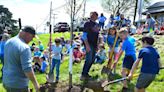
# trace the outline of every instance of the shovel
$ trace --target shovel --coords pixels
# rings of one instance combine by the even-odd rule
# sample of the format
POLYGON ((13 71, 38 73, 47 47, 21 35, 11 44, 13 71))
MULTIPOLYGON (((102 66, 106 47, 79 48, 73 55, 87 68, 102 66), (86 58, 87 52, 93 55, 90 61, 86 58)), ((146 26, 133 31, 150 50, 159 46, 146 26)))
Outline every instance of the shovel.
MULTIPOLYGON (((124 78, 117 79, 112 81, 106 81, 102 83, 101 87, 103 87, 104 89, 104 87, 114 83, 116 83, 126 80, 128 80, 128 77, 124 77, 124 78)), ((139 74, 134 74, 133 77, 135 77, 139 76, 139 74)), ((162 68, 158 68, 160 69, 164 69, 164 67, 160 67, 162 68)))
MULTIPOLYGON (((118 39, 118 34, 116 34, 116 35, 112 49, 110 52, 109 58, 107 66, 104 66, 101 72, 101 74, 113 75, 112 72, 111 68, 111 64, 113 59, 114 50, 116 45, 116 43, 118 39)), ((115 72, 115 69, 114 70, 115 72)))
MULTIPOLYGON (((106 86, 111 84, 120 82, 126 80, 128 80, 128 77, 124 77, 124 78, 117 79, 112 81, 107 81, 103 82, 101 86, 104 88, 106 86)), ((136 77, 140 74, 134 74, 133 77, 136 77)))

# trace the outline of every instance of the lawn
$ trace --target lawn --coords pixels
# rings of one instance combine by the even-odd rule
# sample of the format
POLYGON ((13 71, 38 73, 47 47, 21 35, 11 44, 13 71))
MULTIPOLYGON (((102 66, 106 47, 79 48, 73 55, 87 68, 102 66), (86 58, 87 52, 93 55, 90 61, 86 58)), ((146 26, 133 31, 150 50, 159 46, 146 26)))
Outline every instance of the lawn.
MULTIPOLYGON (((163 92, 164 88, 163 86, 164 84, 164 70, 161 70, 159 74, 153 83, 148 87, 147 92, 163 92)), ((60 71, 60 80, 59 84, 64 85, 68 85, 69 76, 68 67, 69 57, 65 57, 64 60, 65 61, 61 64, 60 71)), ((84 61, 81 62, 83 63, 73 65, 73 84, 75 85, 84 83, 79 80, 82 69, 84 61)), ((105 75, 101 75, 101 71, 102 67, 107 63, 106 61, 103 65, 95 64, 93 65, 91 69, 90 74, 96 78, 97 80, 98 81, 102 79, 106 79, 106 77, 105 75)), ((163 61, 164 61, 164 41, 164 36, 155 36, 156 41, 155 46, 158 50, 160 54, 162 61, 163 61)), ((114 84, 110 85, 104 89, 110 90, 112 92, 118 92, 119 89, 121 89, 122 85, 121 83, 116 83, 118 84, 114 84)), ((39 40, 41 40, 44 46, 47 47, 47 44, 49 40, 49 34, 42 34, 37 36, 39 37, 39 40)), ((46 76, 47 75, 43 74, 36 73, 37 80, 38 80, 40 84, 42 84, 46 82, 46 76)), ((57 34, 53 34, 53 40, 57 37, 65 37, 67 39, 71 38, 70 37, 69 33, 63 33, 65 34, 59 33, 57 34)), ((118 75, 115 77, 119 78, 120 76, 121 65, 122 63, 120 58, 120 61, 117 67, 117 71, 116 72, 118 75)), ((130 85, 130 88, 133 89, 136 82, 136 78, 134 78, 129 85, 130 85)), ((0 92, 5 92, 5 90, 3 88, 1 80, 0 81, 0 92)), ((138 39, 142 37, 141 36, 135 36, 137 40, 138 39)), ((137 50, 141 48, 141 45, 139 45, 138 47, 137 45, 137 50)), ((33 88, 33 86, 31 82, 30 83, 30 88, 33 88)), ((34 39, 35 42, 38 40, 34 39)), ((136 71, 139 72, 139 69, 136 71)), ((164 62, 163 62, 163 66, 164 64, 164 62)), ((129 91, 132 92, 134 91, 129 91)), ((1 68, 1 64, 0 66, 1 68)))

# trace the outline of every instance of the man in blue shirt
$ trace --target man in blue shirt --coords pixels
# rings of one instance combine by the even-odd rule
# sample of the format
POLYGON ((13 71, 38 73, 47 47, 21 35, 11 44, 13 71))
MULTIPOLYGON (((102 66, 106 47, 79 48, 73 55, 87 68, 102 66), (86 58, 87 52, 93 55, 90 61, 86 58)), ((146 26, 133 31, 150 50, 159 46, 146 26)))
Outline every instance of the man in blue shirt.
POLYGON ((82 74, 80 79, 82 80, 86 80, 91 78, 88 73, 91 67, 95 60, 95 56, 97 48, 98 38, 100 28, 99 27, 97 23, 96 22, 96 21, 98 17, 98 16, 97 12, 91 12, 90 18, 91 17, 90 21, 86 22, 84 26, 84 29, 82 39, 84 42, 85 47, 86 51, 86 57, 83 69, 82 74))
POLYGON ((151 84, 154 79, 155 79, 157 73, 158 75, 159 71, 160 66, 161 68, 160 57, 158 53, 154 47, 152 46, 154 42, 154 38, 147 36, 142 38, 142 42, 143 48, 140 50, 138 58, 134 64, 131 71, 130 72, 129 76, 128 76, 130 80, 132 77, 135 69, 136 69, 142 59, 142 63, 141 72, 137 81, 135 92, 145 92, 145 89, 151 84))
POLYGON ((24 29, 23 28, 21 32, 19 32, 18 36, 12 38, 6 42, 4 50, 4 60, 3 77, 3 82, 4 88, 5 88, 7 92, 29 92, 28 89, 29 80, 31 80, 37 92, 39 91, 39 85, 34 74, 32 67, 31 53, 30 48, 27 44, 34 38, 35 34, 35 29, 33 27, 29 26, 25 26, 24 29))
POLYGON ((102 15, 98 18, 99 20, 99 24, 101 29, 103 30, 104 28, 105 22, 107 18, 103 15, 103 13, 100 14, 102 15))
MULTIPOLYGON (((117 59, 115 61, 114 65, 111 67, 115 68, 115 67, 123 53, 125 50, 125 55, 122 66, 122 77, 126 77, 129 73, 132 67, 132 66, 136 59, 136 55, 135 52, 136 54, 135 43, 135 39, 129 36, 128 32, 126 28, 121 28, 119 33, 120 37, 122 40, 123 41, 121 49, 119 52, 117 59)), ((128 87, 126 79, 123 83, 123 87, 122 91, 127 90, 128 87)))

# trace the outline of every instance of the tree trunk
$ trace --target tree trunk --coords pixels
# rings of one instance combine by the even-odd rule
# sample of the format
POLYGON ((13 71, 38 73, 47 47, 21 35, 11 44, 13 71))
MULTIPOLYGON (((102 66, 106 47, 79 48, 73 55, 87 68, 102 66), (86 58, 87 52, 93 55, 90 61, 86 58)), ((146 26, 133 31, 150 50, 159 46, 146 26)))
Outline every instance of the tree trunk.
POLYGON ((135 23, 135 21, 137 13, 138 1, 139 0, 136 0, 135 7, 134 17, 133 22, 133 26, 135 23))

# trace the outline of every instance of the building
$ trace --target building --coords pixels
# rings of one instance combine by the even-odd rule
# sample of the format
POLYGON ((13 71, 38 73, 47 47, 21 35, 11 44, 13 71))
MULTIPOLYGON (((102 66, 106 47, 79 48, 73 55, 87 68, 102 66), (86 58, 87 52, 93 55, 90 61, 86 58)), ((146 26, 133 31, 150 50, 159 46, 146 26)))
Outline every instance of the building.
POLYGON ((150 13, 152 16, 153 17, 161 24, 163 21, 164 23, 164 1, 160 1, 162 2, 158 2, 148 7, 146 11, 141 14, 146 15, 148 13, 150 13))

